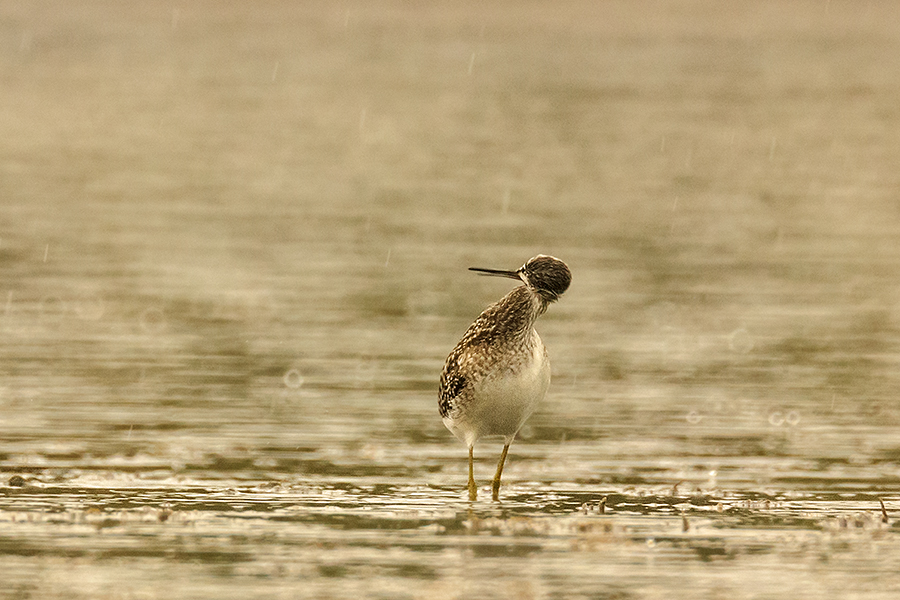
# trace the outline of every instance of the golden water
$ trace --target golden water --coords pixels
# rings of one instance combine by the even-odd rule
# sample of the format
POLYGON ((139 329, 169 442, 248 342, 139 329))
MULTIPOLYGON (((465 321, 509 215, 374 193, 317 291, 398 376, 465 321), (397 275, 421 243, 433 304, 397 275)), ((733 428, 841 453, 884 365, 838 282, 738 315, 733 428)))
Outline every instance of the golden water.
POLYGON ((84 2, 0 5, 0 532, 0 596, 12 598, 894 598, 900 589, 900 437, 900 89, 900 6, 892 2, 715 2, 711 0, 419 6, 407 3, 122 3, 84 2), (573 285, 538 325, 555 369, 550 393, 511 449, 500 505, 485 500, 500 440, 487 440, 476 447, 482 501, 465 503, 466 454, 437 418, 437 378, 444 358, 483 306, 508 292, 510 282, 474 277, 467 266, 514 268, 539 251, 563 258, 573 270, 573 285))

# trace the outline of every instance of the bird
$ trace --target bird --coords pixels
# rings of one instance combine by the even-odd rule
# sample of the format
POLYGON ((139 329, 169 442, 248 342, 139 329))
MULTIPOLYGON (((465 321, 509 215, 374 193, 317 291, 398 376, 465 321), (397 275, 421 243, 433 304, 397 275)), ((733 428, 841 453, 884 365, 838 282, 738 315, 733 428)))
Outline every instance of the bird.
POLYGON ((500 480, 510 445, 523 425, 546 394, 550 381, 550 363, 546 349, 534 326, 539 316, 569 288, 572 273, 563 261, 551 256, 540 254, 530 259, 518 270, 505 270, 471 267, 470 271, 485 275, 516 279, 522 284, 485 309, 471 325, 446 359, 440 378, 438 409, 443 423, 451 433, 468 447, 468 499, 473 502, 478 498, 474 476, 474 445, 482 436, 499 435, 504 437, 504 445, 492 484, 492 500, 499 501, 500 480))

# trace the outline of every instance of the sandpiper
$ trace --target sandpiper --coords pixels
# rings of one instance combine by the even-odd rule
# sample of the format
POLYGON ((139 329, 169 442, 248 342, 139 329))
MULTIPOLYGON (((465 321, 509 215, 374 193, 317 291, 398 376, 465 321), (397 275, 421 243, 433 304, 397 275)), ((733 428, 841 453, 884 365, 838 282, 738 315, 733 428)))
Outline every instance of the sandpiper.
POLYGON ((447 358, 440 379, 439 410, 445 426, 468 447, 469 472, 468 489, 470 502, 477 499, 477 491, 474 478, 474 443, 484 435, 502 435, 505 442, 492 484, 493 501, 499 500, 500 479, 509 448, 515 436, 546 393, 550 379, 550 364, 546 350, 534 326, 536 319, 569 288, 571 274, 565 262, 551 256, 539 255, 530 259, 516 271, 476 268, 469 269, 483 274, 520 280, 523 284, 486 309, 472 324, 447 358))

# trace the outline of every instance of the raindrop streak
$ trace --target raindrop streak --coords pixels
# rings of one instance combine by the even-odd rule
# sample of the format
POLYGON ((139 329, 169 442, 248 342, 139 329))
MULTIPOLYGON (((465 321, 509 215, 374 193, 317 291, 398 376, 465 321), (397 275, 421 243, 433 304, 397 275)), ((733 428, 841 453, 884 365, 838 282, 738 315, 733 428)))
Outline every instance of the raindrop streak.
POLYGON ((278 72, 280 63, 278 62, 280 61, 276 61, 271 75, 271 80, 273 83, 276 79, 278 72))
POLYGON ((24 53, 30 51, 32 43, 32 35, 30 31, 25 31, 22 35, 19 46, 19 51, 24 53))
POLYGON ((472 76, 475 61, 476 57, 476 52, 473 52, 470 57, 467 74, 472 76))
POLYGON ((45 247, 45 251, 43 257, 43 262, 46 263, 48 259, 49 249, 49 245, 48 243, 45 247))
POLYGON ((293 389, 297 389, 301 387, 305 381, 297 369, 293 368, 284 374, 283 379, 284 385, 289 388, 293 389))

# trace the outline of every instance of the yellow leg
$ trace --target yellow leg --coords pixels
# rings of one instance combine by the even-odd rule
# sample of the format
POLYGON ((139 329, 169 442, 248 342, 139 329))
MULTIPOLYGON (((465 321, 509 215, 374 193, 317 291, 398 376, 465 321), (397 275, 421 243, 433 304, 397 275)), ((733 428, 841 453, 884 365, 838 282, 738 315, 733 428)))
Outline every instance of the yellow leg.
POLYGON ((499 497, 500 481, 504 465, 511 442, 505 444, 501 454, 496 473, 492 483, 492 499, 495 501, 499 501, 499 497))
POLYGON ((474 502, 477 498, 477 489, 474 477, 474 461, 473 446, 469 446, 469 471, 468 484, 469 500, 474 502))

